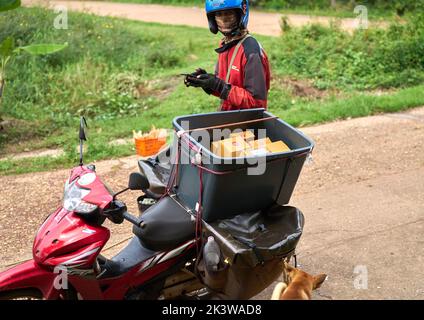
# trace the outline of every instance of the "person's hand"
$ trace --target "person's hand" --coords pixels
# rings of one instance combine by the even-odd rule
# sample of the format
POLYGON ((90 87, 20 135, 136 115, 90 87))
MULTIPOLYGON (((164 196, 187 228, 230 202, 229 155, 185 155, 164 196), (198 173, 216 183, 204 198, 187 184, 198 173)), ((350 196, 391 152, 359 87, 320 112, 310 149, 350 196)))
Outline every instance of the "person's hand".
POLYGON ((225 87, 225 82, 221 79, 212 74, 204 73, 202 73, 194 77, 190 75, 189 74, 186 78, 186 86, 200 87, 206 92, 210 94, 210 93, 215 92, 219 93, 221 95, 225 87))
POLYGON ((207 71, 201 68, 197 68, 195 72, 191 74, 191 76, 196 77, 202 74, 207 74, 207 71))
MULTIPOLYGON (((189 76, 192 77, 196 78, 197 77, 200 75, 205 74, 207 74, 207 71, 201 68, 197 68, 196 71, 186 76, 184 80, 184 85, 185 83, 186 87, 190 87, 191 85, 189 80, 188 79, 189 76)), ((212 94, 212 92, 211 90, 203 89, 208 95, 212 94)))
POLYGON ((188 88, 190 85, 190 84, 188 80, 188 77, 196 77, 202 74, 207 74, 207 71, 201 68, 197 68, 196 71, 190 74, 187 74, 185 78, 184 79, 184 83, 188 88))

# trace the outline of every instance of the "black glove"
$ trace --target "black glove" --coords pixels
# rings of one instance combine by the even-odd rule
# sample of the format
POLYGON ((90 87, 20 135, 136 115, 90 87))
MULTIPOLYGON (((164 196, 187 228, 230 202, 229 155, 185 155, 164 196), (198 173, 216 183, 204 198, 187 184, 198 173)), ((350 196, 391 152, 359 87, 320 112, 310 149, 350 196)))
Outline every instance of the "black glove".
MULTIPOLYGON (((191 75, 187 75, 185 79, 184 78, 184 83, 187 87, 191 86, 189 81, 188 78, 189 76, 192 77, 196 78, 198 76, 203 74, 207 74, 207 71, 201 68, 197 68, 195 72, 190 74, 191 75)), ((212 94, 212 91, 208 89, 202 88, 208 95, 212 94)))
POLYGON ((197 68, 195 72, 191 74, 191 76, 196 77, 199 75, 203 74, 207 74, 207 71, 201 68, 197 68))
POLYGON ((227 99, 231 86, 221 79, 212 74, 203 73, 194 78, 190 75, 186 77, 186 86, 200 87, 207 92, 219 92, 221 99, 227 99))

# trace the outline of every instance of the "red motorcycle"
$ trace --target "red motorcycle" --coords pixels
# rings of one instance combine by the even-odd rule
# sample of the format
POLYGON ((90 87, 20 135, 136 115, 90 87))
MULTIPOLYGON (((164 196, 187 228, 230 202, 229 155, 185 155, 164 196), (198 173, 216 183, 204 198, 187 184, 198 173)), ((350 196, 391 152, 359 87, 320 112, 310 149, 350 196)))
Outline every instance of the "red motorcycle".
MULTIPOLYGON (((48 217, 38 231, 33 244, 33 259, 0 273, 0 299, 30 298, 43 299, 136 299, 209 298, 218 292, 212 288, 216 282, 213 277, 217 275, 219 270, 231 271, 232 266, 222 260, 222 254, 218 252, 213 258, 218 256, 211 277, 204 277, 206 268, 199 259, 199 239, 196 235, 196 219, 171 196, 159 196, 149 191, 149 180, 139 172, 130 175, 128 188, 114 194, 98 177, 94 165, 83 165, 82 146, 85 136, 85 120, 80 123, 80 164, 72 170, 70 176, 65 185, 63 205, 48 217), (134 237, 122 251, 109 260, 100 254, 110 236, 110 231, 102 225, 106 218, 115 223, 122 223, 125 219, 134 225, 134 237), (118 195, 127 190, 143 190, 146 198, 154 199, 154 204, 139 218, 128 213, 126 205, 117 199, 118 195)), ((246 280, 246 286, 252 284, 255 288, 250 295, 261 291, 266 284, 273 282, 283 271, 275 269, 283 259, 279 257, 252 269, 244 268, 242 273, 256 277, 250 284, 246 280), (261 283, 257 279, 258 272, 269 278, 261 283)), ((298 226, 303 227, 303 217, 299 211, 295 210, 298 226)), ((297 242, 291 241, 291 248, 283 258, 291 257, 297 242)), ((287 232, 286 238, 293 238, 293 232, 287 232)))

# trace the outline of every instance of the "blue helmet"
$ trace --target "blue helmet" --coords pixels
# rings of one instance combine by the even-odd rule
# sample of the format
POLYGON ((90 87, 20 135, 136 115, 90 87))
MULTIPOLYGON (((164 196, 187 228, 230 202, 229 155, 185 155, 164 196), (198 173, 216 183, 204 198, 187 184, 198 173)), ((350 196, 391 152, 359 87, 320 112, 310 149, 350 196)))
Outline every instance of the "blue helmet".
POLYGON ((215 34, 218 32, 218 26, 215 19, 215 12, 220 11, 234 9, 238 9, 241 11, 240 28, 246 29, 248 24, 249 16, 249 4, 248 0, 206 0, 205 6, 209 24, 210 31, 215 34))

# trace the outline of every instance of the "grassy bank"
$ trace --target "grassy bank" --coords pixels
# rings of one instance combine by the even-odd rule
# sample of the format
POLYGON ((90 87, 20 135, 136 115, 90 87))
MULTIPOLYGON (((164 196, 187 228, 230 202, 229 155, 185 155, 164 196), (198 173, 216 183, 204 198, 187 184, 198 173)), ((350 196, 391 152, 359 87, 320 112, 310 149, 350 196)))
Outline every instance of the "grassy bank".
MULTIPOLYGON (((185 87, 179 73, 190 72, 199 66, 212 71, 216 58, 214 51, 219 39, 202 28, 174 27, 73 13, 69 13, 69 30, 57 30, 51 27, 56 14, 42 9, 20 9, 15 12, 0 15, 0 40, 12 33, 22 44, 46 42, 68 42, 69 48, 59 53, 41 58, 22 56, 12 64, 9 70, 2 115, 13 124, 5 131, 0 133, 0 158, 11 153, 46 148, 62 148, 66 151, 62 157, 0 161, 0 174, 9 174, 37 171, 69 166, 77 161, 76 151, 78 116, 85 115, 88 120, 90 133, 86 160, 90 161, 134 154, 132 145, 109 145, 110 141, 120 138, 130 138, 132 130, 147 130, 153 125, 170 128, 172 119, 177 115, 215 111, 219 102, 215 97, 207 96, 200 90, 185 87)), ((394 27, 386 31, 370 30, 350 36, 338 30, 315 26, 287 31, 284 38, 258 37, 270 57, 274 78, 269 98, 269 110, 296 126, 306 125, 350 117, 363 116, 376 113, 397 111, 424 104, 424 70, 422 21, 418 19, 414 24, 394 27)))
MULTIPOLYGON (((325 16, 343 18, 356 18, 359 14, 355 14, 352 2, 340 1, 336 7, 330 7, 330 1, 294 1, 272 0, 258 0, 254 1, 250 1, 252 9, 271 12, 280 12, 286 14, 297 14, 317 16, 325 16)), ((363 1, 359 4, 367 6, 368 12, 368 17, 371 19, 384 19, 393 18, 396 14, 395 4, 377 4, 367 3, 367 1, 363 1)), ((151 4, 186 6, 204 7, 205 0, 100 0, 102 1, 128 3, 151 4)), ((406 10, 404 15, 410 15, 412 11, 406 10)))

